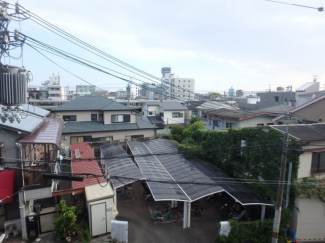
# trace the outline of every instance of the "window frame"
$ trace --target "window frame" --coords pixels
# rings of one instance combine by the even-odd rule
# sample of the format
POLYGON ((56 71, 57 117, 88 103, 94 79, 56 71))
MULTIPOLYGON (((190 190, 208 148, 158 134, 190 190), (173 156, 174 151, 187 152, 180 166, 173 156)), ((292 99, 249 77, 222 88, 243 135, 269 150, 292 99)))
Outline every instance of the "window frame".
POLYGON ((91 114, 91 121, 98 121, 98 114, 91 114))
POLYGON ((129 114, 112 114, 111 117, 111 123, 127 123, 131 121, 131 115, 129 114), (117 117, 117 121, 116 119, 113 119, 113 117, 117 117))
POLYGON ((183 118, 184 116, 182 112, 172 112, 172 118, 183 118), (179 116, 175 115, 178 114, 179 114, 179 116))
POLYGON ((63 115, 62 118, 64 121, 77 121, 77 116, 75 115, 63 115), (67 117, 70 117, 70 119, 67 119, 67 117), (74 119, 71 119, 71 117, 74 117, 74 119))

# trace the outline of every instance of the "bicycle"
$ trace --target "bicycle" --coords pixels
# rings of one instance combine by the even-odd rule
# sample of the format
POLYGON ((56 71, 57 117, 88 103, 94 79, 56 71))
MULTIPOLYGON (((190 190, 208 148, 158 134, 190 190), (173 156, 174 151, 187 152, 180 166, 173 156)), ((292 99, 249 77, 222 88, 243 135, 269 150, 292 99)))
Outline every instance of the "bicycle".
POLYGON ((250 219, 250 217, 248 212, 245 208, 240 212, 230 213, 228 216, 228 218, 234 220, 238 221, 243 220, 249 221, 250 219))
POLYGON ((147 195, 146 194, 144 200, 146 205, 150 205, 155 202, 155 201, 152 195, 150 194, 147 195))
POLYGON ((178 213, 172 212, 175 211, 171 208, 164 210, 160 211, 158 207, 157 210, 158 211, 153 211, 151 215, 151 219, 155 222, 170 221, 177 221, 179 217, 178 213))
POLYGON ((118 193, 122 193, 120 194, 127 197, 131 197, 134 193, 134 189, 133 191, 132 186, 127 187, 127 186, 122 187, 124 188, 119 188, 116 190, 118 193))
POLYGON ((238 213, 240 210, 240 204, 238 202, 234 202, 231 207, 229 204, 230 203, 226 203, 221 207, 220 212, 221 216, 226 216, 234 213, 238 213))

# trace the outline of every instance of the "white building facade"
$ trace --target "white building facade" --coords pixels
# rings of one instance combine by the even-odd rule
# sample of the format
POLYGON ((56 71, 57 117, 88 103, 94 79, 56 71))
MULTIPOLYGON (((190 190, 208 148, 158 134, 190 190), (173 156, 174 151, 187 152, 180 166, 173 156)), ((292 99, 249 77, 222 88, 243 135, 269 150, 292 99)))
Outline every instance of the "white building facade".
POLYGON ((173 73, 172 75, 171 71, 171 67, 165 67, 161 69, 162 75, 162 79, 161 83, 163 87, 163 95, 162 95, 164 100, 176 100, 174 99, 187 101, 188 100, 194 100, 195 96, 195 79, 189 78, 175 78, 173 73))

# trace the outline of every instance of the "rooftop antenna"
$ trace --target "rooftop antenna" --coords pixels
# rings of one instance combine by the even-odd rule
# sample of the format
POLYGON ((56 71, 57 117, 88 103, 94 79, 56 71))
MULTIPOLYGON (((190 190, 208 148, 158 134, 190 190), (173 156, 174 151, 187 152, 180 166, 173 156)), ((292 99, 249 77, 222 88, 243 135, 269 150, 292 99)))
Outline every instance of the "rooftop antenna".
POLYGON ((317 79, 319 79, 318 75, 313 75, 313 79, 314 77, 313 82, 317 82, 317 79))
POLYGON ((265 1, 269 1, 271 2, 284 4, 296 6, 301 7, 307 8, 316 9, 320 12, 324 11, 324 8, 322 7, 318 7, 320 8, 313 7, 302 5, 295 4, 283 2, 271 0, 267 0, 265 1))

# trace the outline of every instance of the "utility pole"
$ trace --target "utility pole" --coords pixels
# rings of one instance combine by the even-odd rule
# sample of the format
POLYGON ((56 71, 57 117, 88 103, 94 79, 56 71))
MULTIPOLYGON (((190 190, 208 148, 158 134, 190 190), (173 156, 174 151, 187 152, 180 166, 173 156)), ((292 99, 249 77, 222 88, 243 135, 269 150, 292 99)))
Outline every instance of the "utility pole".
POLYGON ((273 228, 272 235, 272 243, 277 243, 278 241, 279 234, 279 230, 281 218, 282 205, 284 186, 285 174, 287 157, 288 147, 288 123, 286 122, 285 134, 284 134, 282 151, 281 166, 279 180, 278 191, 277 196, 277 200, 275 212, 273 228))

